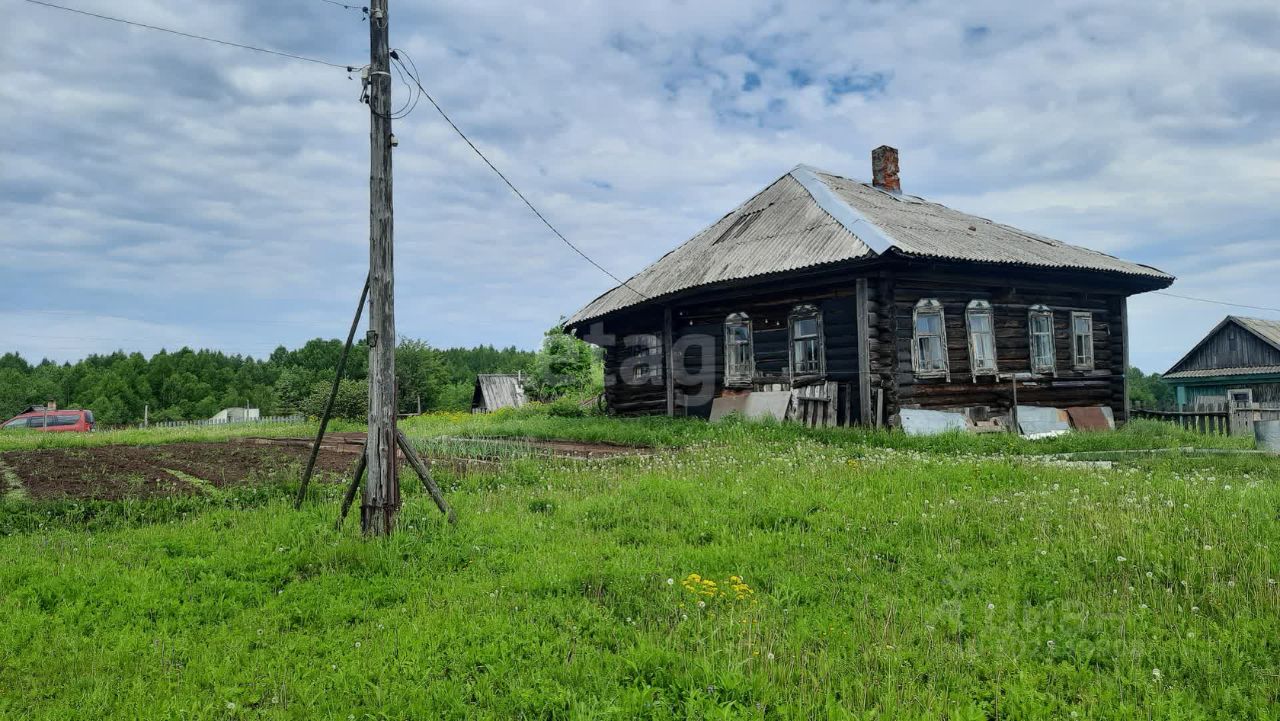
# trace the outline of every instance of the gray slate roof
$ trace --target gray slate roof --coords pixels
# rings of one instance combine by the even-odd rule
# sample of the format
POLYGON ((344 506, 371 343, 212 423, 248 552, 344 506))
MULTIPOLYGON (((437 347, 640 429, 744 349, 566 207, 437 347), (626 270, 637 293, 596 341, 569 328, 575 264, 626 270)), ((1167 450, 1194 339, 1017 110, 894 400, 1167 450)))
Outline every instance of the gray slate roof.
POLYGON ((525 396, 522 380, 517 374, 478 374, 474 391, 472 405, 473 410, 481 410, 485 412, 491 412, 501 408, 518 408, 525 404, 525 396))
POLYGON ((913 196, 888 193, 869 184, 801 165, 707 228, 631 278, 583 307, 565 322, 569 326, 670 294, 718 282, 744 279, 846 261, 870 259, 891 251, 908 256, 1043 267, 1106 271, 1149 278, 1167 286, 1174 278, 1160 270, 972 216, 913 196))
POLYGON ((1248 329, 1280 350, 1280 321, 1234 316, 1229 316, 1248 329))
POLYGON ((1280 321, 1254 318, 1232 315, 1228 315, 1216 325, 1166 372, 1162 377, 1170 379, 1181 379, 1205 377, 1220 375, 1235 375, 1247 373, 1270 373, 1273 366, 1227 368, 1180 371, 1176 370, 1227 325, 1234 323, 1239 325, 1276 349, 1280 351, 1280 321))
POLYGON ((1239 367, 1189 370, 1185 371, 1177 371, 1164 374, 1162 378, 1170 380, 1204 378, 1226 376, 1261 375, 1276 374, 1280 375, 1280 366, 1271 366, 1239 367))

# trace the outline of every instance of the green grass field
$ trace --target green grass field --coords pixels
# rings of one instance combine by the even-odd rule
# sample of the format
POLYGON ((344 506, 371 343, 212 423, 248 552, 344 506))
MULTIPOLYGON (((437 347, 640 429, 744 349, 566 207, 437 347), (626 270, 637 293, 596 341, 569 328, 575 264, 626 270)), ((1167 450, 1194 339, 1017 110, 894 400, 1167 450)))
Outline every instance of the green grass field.
MULTIPOLYGON (((563 419, 535 411, 484 417, 456 415, 412 419, 405 428, 423 443, 440 436, 560 437, 657 445, 655 455, 591 461, 515 458, 491 472, 441 477, 460 520, 449 527, 408 476, 401 532, 389 540, 363 541, 353 523, 335 532, 336 487, 320 487, 301 513, 290 509, 288 476, 187 509, 174 500, 117 503, 91 520, 9 501, 12 533, 0 539, 0 719, 294 719, 1064 719, 1260 719, 1280 716, 1280 460, 1257 455, 1135 454, 1112 468, 1062 464, 1036 454, 1144 447, 1244 447, 1238 441, 1192 436, 1149 422, 1118 432, 1028 442, 1003 436, 911 438, 891 433, 657 420, 563 419)), ((196 439, 190 433, 121 438, 131 443, 196 439)))

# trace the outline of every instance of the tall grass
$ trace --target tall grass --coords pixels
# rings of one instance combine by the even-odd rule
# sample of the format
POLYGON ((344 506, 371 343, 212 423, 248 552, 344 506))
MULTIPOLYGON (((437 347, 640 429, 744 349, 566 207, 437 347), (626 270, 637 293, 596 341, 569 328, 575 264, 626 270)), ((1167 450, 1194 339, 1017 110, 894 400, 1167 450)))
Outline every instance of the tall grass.
MULTIPOLYGON (((83 529, 70 522, 0 539, 0 718, 433 719, 603 718, 702 719, 1275 718, 1280 688, 1280 562, 1274 551, 1280 535, 1280 468, 1272 457, 1141 457, 1113 468, 1065 467, 972 437, 923 441, 885 434, 879 447, 851 440, 859 435, 742 424, 643 423, 632 437, 679 447, 656 455, 595 461, 514 458, 494 472, 441 478, 461 519, 450 527, 409 482, 400 534, 377 542, 331 529, 337 502, 327 496, 294 513, 285 496, 238 508, 216 507, 150 525, 83 529)), ((576 433, 589 438, 614 422, 467 418, 453 425, 436 418, 413 422, 420 435, 576 433)), ((1181 445, 1185 439, 1158 428, 1136 429, 1131 440, 1181 445)))
POLYGON ((1116 432, 1075 432, 1053 438, 1027 440, 1016 435, 999 433, 975 435, 956 432, 932 436, 910 436, 896 430, 864 428, 807 428, 791 423, 746 422, 732 418, 716 424, 697 419, 583 417, 562 419, 538 407, 485 414, 430 414, 409 419, 402 424, 408 434, 420 436, 522 437, 544 439, 560 439, 666 447, 682 447, 702 443, 754 442, 762 439, 781 442, 812 440, 846 447, 882 447, 940 453, 1037 454, 1134 449, 1186 448, 1253 449, 1252 438, 1199 434, 1168 423, 1150 420, 1135 420, 1116 432))

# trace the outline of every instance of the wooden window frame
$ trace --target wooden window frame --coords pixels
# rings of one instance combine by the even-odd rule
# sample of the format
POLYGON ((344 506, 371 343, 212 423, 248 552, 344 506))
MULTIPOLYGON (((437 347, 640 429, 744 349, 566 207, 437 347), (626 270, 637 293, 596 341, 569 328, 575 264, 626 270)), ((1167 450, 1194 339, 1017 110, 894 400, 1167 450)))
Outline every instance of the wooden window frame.
POLYGON ((1228 389, 1226 393, 1227 404, 1228 410, 1251 409, 1254 401, 1253 388, 1237 388, 1235 389, 1228 389), (1237 405, 1233 398, 1234 395, 1240 393, 1247 394, 1247 399, 1244 406, 1237 405))
POLYGON ((989 301, 976 299, 969 302, 966 308, 966 332, 968 343, 970 367, 972 377, 975 382, 979 376, 998 376, 998 355, 995 332, 995 321, 993 309, 989 301), (975 339, 976 332, 973 326, 973 318, 977 316, 986 316, 989 328, 986 333, 991 339, 991 352, 990 367, 979 367, 975 339))
POLYGON ((912 370, 917 378, 944 378, 949 381, 951 377, 946 329, 945 311, 943 305, 935 298, 922 298, 914 305, 912 317, 912 370), (920 350, 920 341, 925 338, 936 338, 941 346, 942 368, 922 368, 923 359, 920 350), (920 334, 919 318, 929 315, 937 315, 939 330, 937 334, 920 334))
POLYGON ((1073 369, 1081 371, 1092 371, 1096 367, 1094 350, 1095 344, 1095 336, 1093 328, 1093 312, 1079 311, 1072 311, 1071 316, 1071 334, 1073 369), (1087 320, 1088 330, 1087 355, 1082 356, 1078 351, 1078 340, 1081 335, 1077 329, 1077 320, 1087 320))
POLYGON ((633 350, 628 357, 632 361, 631 370, 632 377, 627 381, 633 384, 640 383, 652 383, 656 380, 661 380, 663 376, 661 356, 661 340, 657 334, 637 334, 626 337, 626 345, 633 350))
POLYGON ((1029 307, 1028 314, 1029 366, 1032 374, 1043 374, 1056 375, 1056 348, 1053 310, 1044 304, 1036 304, 1029 307), (1049 325, 1048 339, 1049 365, 1037 365, 1035 320, 1040 317, 1047 318, 1049 325))
POLYGON ((754 336, 752 322, 748 314, 739 312, 728 315, 724 322, 724 342, 725 362, 724 383, 727 388, 751 387, 755 374, 754 349, 754 336), (740 345, 744 345, 746 349, 745 367, 740 368, 730 360, 735 357, 732 351, 734 347, 740 345), (732 331, 737 328, 746 328, 746 342, 738 341, 733 335, 732 331))
POLYGON ((810 304, 802 304, 794 307, 788 317, 788 355, 790 376, 793 382, 798 379, 807 379, 824 377, 826 372, 825 353, 825 338, 822 313, 817 306, 810 304), (816 339, 815 348, 815 355, 816 369, 807 369, 803 371, 798 371, 795 349, 797 340, 807 340, 811 338, 816 339), (813 337, 808 335, 797 338, 796 333, 796 325, 798 321, 812 319, 816 321, 816 333, 813 337))

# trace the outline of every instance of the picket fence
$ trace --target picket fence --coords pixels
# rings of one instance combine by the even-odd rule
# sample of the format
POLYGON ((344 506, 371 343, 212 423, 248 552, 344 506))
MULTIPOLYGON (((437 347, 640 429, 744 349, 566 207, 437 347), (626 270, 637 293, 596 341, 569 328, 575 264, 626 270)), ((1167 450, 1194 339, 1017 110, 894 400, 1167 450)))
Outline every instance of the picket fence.
POLYGON ((1205 434, 1253 436, 1254 422, 1266 420, 1280 420, 1280 404, 1262 404, 1258 403, 1229 405, 1225 403, 1210 403, 1205 404, 1184 404, 1176 410, 1158 410, 1136 407, 1130 408, 1130 416, 1136 418, 1147 418, 1171 422, 1183 428, 1205 434))
POLYGON ((153 422, 145 426, 141 424, 135 427, 167 428, 193 426, 212 426, 258 424, 299 423, 307 422, 306 416, 299 414, 284 416, 268 416, 249 419, 238 419, 234 420, 222 419, 213 419, 182 421, 169 421, 153 422))

